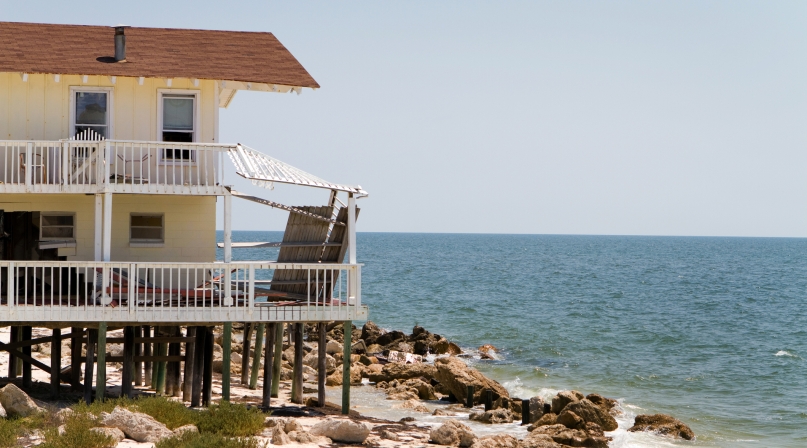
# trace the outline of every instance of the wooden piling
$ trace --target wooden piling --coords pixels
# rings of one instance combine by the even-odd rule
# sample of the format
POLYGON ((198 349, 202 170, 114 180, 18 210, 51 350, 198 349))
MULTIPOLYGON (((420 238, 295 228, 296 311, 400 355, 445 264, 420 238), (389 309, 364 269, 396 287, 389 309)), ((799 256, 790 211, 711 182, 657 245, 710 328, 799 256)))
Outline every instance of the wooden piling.
POLYGON ((530 410, 530 400, 528 399, 522 399, 522 403, 521 407, 522 411, 522 425, 528 425, 531 423, 530 419, 531 415, 530 410))
POLYGON ((326 399, 325 389, 327 372, 326 359, 326 338, 325 323, 321 322, 317 324, 318 340, 318 361, 317 365, 318 395, 318 407, 324 407, 326 399))
MULTIPOLYGON (((133 372, 134 379, 133 377, 134 386, 143 386, 143 361, 134 361, 133 372)), ((134 342, 134 357, 140 357, 143 355, 142 350, 143 345, 142 342, 134 342)), ((142 326, 133 326, 133 337, 139 339, 142 333, 142 326)))
POLYGON ((272 364, 272 381, 271 398, 278 398, 282 362, 283 338, 285 323, 278 323, 275 327, 275 339, 274 358, 272 364))
POLYGON ((57 328, 52 329, 51 350, 51 373, 50 375, 51 395, 53 399, 58 399, 59 395, 60 383, 61 359, 61 330, 57 328))
POLYGON ((257 389, 257 381, 259 373, 260 361, 262 355, 265 329, 265 324, 261 323, 257 325, 254 352, 252 363, 250 379, 249 385, 249 389, 253 390, 257 389))
MULTIPOLYGON (((167 365, 166 390, 167 396, 173 396, 177 397, 181 395, 180 384, 180 361, 169 361, 167 365)), ((180 356, 181 352, 180 342, 170 342, 168 348, 168 356, 180 356)), ((181 337, 180 329, 178 326, 173 326, 170 333, 172 337, 181 337)))
POLYGON ((268 326, 266 336, 266 342, 264 358, 264 371, 263 373, 264 379, 262 399, 262 404, 263 408, 268 410, 270 408, 271 394, 273 386, 272 379, 273 375, 274 353, 276 333, 277 333, 276 328, 279 325, 275 323, 270 323, 268 326))
POLYGON ((106 340, 107 326, 106 322, 99 322, 99 327, 97 335, 97 368, 96 391, 96 401, 103 401, 105 398, 106 372, 106 363, 105 359, 106 353, 106 340))
MULTIPOLYGON (((32 366, 30 362, 23 361, 22 368, 23 366, 22 375, 23 380, 22 382, 23 388, 30 392, 32 385, 32 366)), ((30 341, 32 338, 32 326, 22 326, 22 341, 30 341)), ((30 358, 31 356, 31 345, 26 345, 22 350, 24 354, 30 358)))
POLYGON ((213 348, 214 342, 213 327, 204 327, 205 334, 204 357, 204 367, 203 372, 204 376, 203 381, 203 395, 202 400, 204 405, 208 407, 211 403, 212 395, 212 364, 214 351, 213 348))
POLYGON ((85 372, 84 377, 84 398, 87 405, 92 404, 92 394, 93 390, 92 386, 93 382, 93 371, 95 354, 94 353, 95 347, 97 340, 98 330, 90 329, 88 332, 86 346, 85 372))
POLYGON ((342 415, 349 415, 350 405, 350 379, 351 357, 352 321, 344 321, 343 326, 343 370, 342 374, 343 378, 342 391, 342 415))
POLYGON ((250 355, 251 339, 252 323, 245 323, 242 344, 242 359, 241 382, 242 387, 248 385, 250 369, 250 355))
MULTIPOLYGON (((9 379, 17 378, 18 374, 18 359, 14 354, 9 353, 8 376, 9 379)), ((10 343, 19 342, 21 334, 19 326, 10 326, 10 343)))
MULTIPOLYGON (((165 395, 166 391, 166 361, 159 361, 154 363, 154 367, 156 374, 155 390, 158 395, 165 395)), ((157 356, 163 357, 168 355, 168 343, 157 343, 157 356)), ((165 334, 160 331, 158 334, 162 336, 165 334)))
MULTIPOLYGON (((152 337, 151 326, 144 326, 142 327, 144 341, 143 346, 143 355, 147 357, 151 357, 153 352, 152 347, 152 343, 147 341, 152 337)), ((153 383, 153 363, 150 361, 144 361, 144 386, 151 387, 153 383)))
POLYGON ((493 408, 493 391, 489 389, 484 389, 482 395, 483 395, 484 403, 484 407, 486 412, 492 410, 493 408))
POLYGON ((133 394, 134 352, 135 347, 134 336, 135 338, 134 327, 130 326, 125 326, 123 329, 123 336, 124 340, 123 345, 123 356, 121 380, 121 397, 126 397, 131 398, 133 394))
POLYGON ((465 407, 468 408, 473 408, 474 406, 474 401, 475 387, 472 385, 468 385, 467 388, 466 403, 465 407))
POLYGON ((293 327, 294 329, 294 359, 292 385, 292 394, 291 399, 292 403, 303 404, 303 366, 302 362, 303 358, 303 323, 295 323, 293 327))
MULTIPOLYGON (((195 343, 192 339, 186 342, 185 349, 184 382, 183 380, 183 402, 189 402, 192 400, 192 396, 195 358, 194 351, 195 343)), ((192 338, 196 338, 196 327, 188 326, 186 333, 187 337, 192 338)))
POLYGON ((71 327, 71 388, 73 391, 77 391, 81 390, 81 354, 83 329, 78 327, 71 327))
POLYGON ((204 352, 206 333, 204 327, 198 326, 195 328, 196 334, 194 353, 193 377, 192 382, 191 407, 199 407, 201 404, 203 380, 202 379, 204 367, 204 352))
POLYGON ((230 397, 231 360, 231 348, 232 326, 232 322, 225 322, 223 328, 223 335, 222 342, 223 346, 222 365, 222 401, 229 401, 230 397))

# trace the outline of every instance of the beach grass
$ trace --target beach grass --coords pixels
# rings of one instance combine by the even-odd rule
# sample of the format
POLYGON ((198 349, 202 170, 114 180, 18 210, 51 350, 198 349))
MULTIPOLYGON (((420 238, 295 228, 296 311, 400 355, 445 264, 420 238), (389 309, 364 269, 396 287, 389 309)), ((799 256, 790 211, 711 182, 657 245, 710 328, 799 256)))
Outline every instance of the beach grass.
POLYGON ((51 427, 45 430, 44 435, 44 442, 38 446, 44 448, 111 448, 117 445, 117 441, 107 435, 97 432, 92 431, 91 429, 98 426, 97 418, 88 412, 77 412, 67 417, 64 425, 64 430, 60 435, 58 427, 51 427))
POLYGON ((219 404, 210 406, 208 410, 200 412, 198 414, 196 425, 201 433, 211 433, 231 437, 245 437, 259 434, 262 430, 264 425, 265 415, 258 409, 249 409, 242 405, 224 401, 219 404))
POLYGON ((263 448, 264 444, 252 437, 229 437, 216 433, 194 433, 186 432, 180 436, 172 437, 161 440, 155 444, 155 448, 263 448))

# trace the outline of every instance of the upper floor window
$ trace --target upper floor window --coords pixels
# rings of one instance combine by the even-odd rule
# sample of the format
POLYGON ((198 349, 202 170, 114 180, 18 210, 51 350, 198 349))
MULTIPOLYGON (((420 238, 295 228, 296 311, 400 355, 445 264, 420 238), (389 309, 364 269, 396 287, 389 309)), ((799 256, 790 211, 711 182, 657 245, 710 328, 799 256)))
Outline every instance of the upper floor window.
MULTIPOLYGON (((196 121, 197 98, 195 94, 161 93, 161 137, 164 142, 190 143, 196 141, 196 121)), ((173 148, 165 148, 163 154, 162 159, 173 161, 193 161, 195 152, 189 149, 173 148)))
POLYGON ((95 140, 110 138, 110 97, 111 92, 107 89, 77 88, 75 87, 71 89, 72 97, 71 117, 72 137, 80 136, 82 139, 95 140))

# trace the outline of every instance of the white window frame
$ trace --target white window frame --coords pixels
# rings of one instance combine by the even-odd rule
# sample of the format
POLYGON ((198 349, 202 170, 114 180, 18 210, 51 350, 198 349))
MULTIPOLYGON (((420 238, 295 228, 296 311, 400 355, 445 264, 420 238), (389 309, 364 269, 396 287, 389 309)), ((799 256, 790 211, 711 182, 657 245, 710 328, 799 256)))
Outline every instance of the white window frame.
MULTIPOLYGON (((158 96, 157 107, 157 141, 162 142, 163 126, 163 97, 166 95, 185 95, 194 96, 193 143, 198 143, 200 135, 199 129, 200 119, 200 90, 174 89, 157 89, 158 96)), ((195 165, 197 158, 197 151, 193 150, 191 153, 191 160, 186 160, 164 159, 164 151, 160 149, 158 159, 160 165, 167 165, 171 166, 178 165, 195 165)))
MULTIPOLYGON (((39 241, 76 241, 76 216, 75 212, 40 212, 39 229, 39 241), (73 236, 69 238, 63 237, 43 237, 43 218, 46 216, 71 216, 73 219, 72 232, 73 236)), ((68 227, 66 226, 48 226, 51 227, 68 227)))
POLYGON ((131 212, 129 215, 130 219, 128 224, 129 228, 129 243, 131 247, 163 247, 165 242, 165 213, 155 213, 131 212), (152 217, 159 216, 161 219, 161 236, 160 240, 152 239, 141 239, 132 237, 132 216, 147 216, 152 217))
POLYGON ((75 98, 77 92, 103 92, 107 94, 107 121, 108 119, 107 128, 108 132, 107 133, 106 139, 114 139, 114 118, 113 114, 114 110, 114 88, 110 87, 73 86, 70 86, 69 113, 69 123, 70 125, 68 138, 75 136, 76 123, 75 122, 76 118, 75 114, 76 102, 75 98))

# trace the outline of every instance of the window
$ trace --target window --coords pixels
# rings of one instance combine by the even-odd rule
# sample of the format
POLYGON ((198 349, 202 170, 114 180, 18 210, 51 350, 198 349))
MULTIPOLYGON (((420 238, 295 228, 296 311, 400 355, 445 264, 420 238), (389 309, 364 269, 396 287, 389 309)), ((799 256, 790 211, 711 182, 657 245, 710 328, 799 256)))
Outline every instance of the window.
MULTIPOLYGON (((196 140, 196 94, 161 93, 161 137, 163 142, 191 143, 196 140)), ((164 161, 193 161, 195 154, 191 149, 164 148, 162 156, 164 161)))
POLYGON ((110 138, 111 134, 109 127, 110 123, 110 102, 111 90, 78 88, 71 88, 72 98, 71 116, 72 136, 75 137, 81 135, 81 139, 93 140, 97 140, 110 138))
POLYGON ((40 240, 46 241, 53 240, 73 240, 75 237, 75 215, 71 213, 40 213, 40 240))
POLYGON ((132 214, 130 217, 130 243, 164 243, 164 218, 162 214, 132 214))

